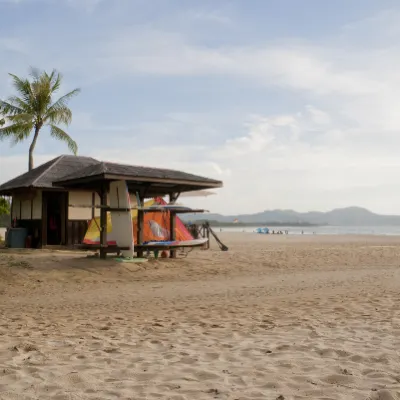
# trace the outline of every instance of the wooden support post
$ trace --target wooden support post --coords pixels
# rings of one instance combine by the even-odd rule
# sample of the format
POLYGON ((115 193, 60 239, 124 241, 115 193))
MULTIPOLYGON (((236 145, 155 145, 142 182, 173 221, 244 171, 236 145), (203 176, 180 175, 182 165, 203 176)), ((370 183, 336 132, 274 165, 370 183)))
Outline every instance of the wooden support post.
MULTIPOLYGON (((142 245, 143 244, 144 234, 143 236, 144 230, 144 211, 142 210, 138 210, 137 217, 137 243, 134 244, 142 245)), ((143 250, 138 250, 137 252, 137 256, 139 257, 143 257, 143 250)), ((142 199, 141 202, 142 204, 142 199)))
POLYGON ((48 221, 47 204, 47 194, 46 192, 42 192, 42 224, 41 231, 42 235, 41 240, 41 247, 43 247, 47 245, 47 225, 48 221))
POLYGON ((178 199, 180 195, 180 192, 176 192, 178 193, 170 193, 169 196, 169 203, 171 204, 175 204, 178 199))
POLYGON ((101 208, 100 217, 100 258, 105 259, 106 259, 107 253, 107 212, 105 207, 107 206, 107 185, 103 184, 101 189, 100 196, 101 206, 104 206, 101 208))
MULTIPOLYGON (((171 241, 175 241, 176 239, 176 213, 172 211, 170 211, 170 239, 171 241)), ((176 250, 172 250, 171 248, 170 253, 170 258, 176 258, 176 250)))
POLYGON ((15 195, 13 194, 11 198, 11 202, 10 217, 11 220, 10 223, 11 228, 13 226, 13 222, 14 206, 14 202, 15 204, 14 199, 15 195))
POLYGON ((92 194, 92 212, 91 216, 93 220, 95 217, 95 209, 96 203, 95 205, 96 199, 96 194, 94 191, 92 194))

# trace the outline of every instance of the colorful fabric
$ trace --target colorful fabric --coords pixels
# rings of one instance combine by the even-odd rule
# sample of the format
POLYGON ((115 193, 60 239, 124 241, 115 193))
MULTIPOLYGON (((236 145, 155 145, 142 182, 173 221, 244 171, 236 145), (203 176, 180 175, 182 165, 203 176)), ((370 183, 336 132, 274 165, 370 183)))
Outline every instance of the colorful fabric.
MULTIPOLYGON (((165 241, 170 240, 170 212, 168 211, 146 212, 144 215, 143 242, 158 241, 165 241)), ((100 244, 100 217, 95 217, 90 222, 83 241, 84 244, 100 244)), ((177 241, 182 241, 193 240, 193 238, 180 219, 176 216, 176 228, 175 232, 177 241)), ((107 214, 107 243, 110 245, 115 245, 117 241, 113 238, 112 229, 111 216, 109 212, 107 214)), ((131 210, 133 226, 134 243, 137 244, 137 210, 131 210)), ((145 202, 144 207, 148 207, 156 205, 166 205, 167 203, 161 198, 157 198, 145 202)))

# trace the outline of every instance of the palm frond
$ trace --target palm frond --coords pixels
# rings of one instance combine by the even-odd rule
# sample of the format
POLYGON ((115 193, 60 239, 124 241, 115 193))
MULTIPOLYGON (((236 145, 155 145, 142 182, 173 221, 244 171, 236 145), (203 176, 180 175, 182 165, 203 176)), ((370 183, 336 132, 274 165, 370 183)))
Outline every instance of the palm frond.
POLYGON ((7 118, 10 122, 15 123, 30 123, 34 124, 35 116, 29 113, 22 113, 14 115, 9 115, 7 118))
POLYGON ((80 93, 80 89, 77 88, 59 98, 59 99, 48 108, 45 118, 45 120, 50 120, 51 123, 59 123, 61 122, 67 125, 71 122, 72 114, 70 110, 67 106, 69 100, 73 97, 80 93))
POLYGON ((15 115, 21 113, 22 113, 25 111, 21 108, 16 106, 11 102, 3 101, 0 100, 0 112, 4 115, 15 115))
POLYGON ((22 110, 22 112, 30 112, 32 111, 32 107, 30 103, 27 103, 20 98, 16 96, 10 96, 7 100, 7 102, 11 104, 13 106, 18 108, 22 110))
POLYGON ((48 75, 45 73, 43 73, 38 80, 33 81, 31 85, 33 90, 35 102, 35 111, 38 117, 41 118, 44 116, 51 103, 51 98, 52 94, 51 89, 51 84, 48 75))
POLYGON ((51 92, 54 93, 60 88, 63 76, 62 75, 62 74, 53 69, 53 70, 50 75, 49 78, 51 85, 51 92))
POLYGON ((11 138, 14 143, 17 143, 27 138, 32 130, 33 129, 33 125, 34 124, 25 122, 26 123, 20 122, 19 122, 0 128, 0 140, 7 139, 11 138))
MULTIPOLYGON (((69 100, 81 91, 76 89, 64 95, 54 102, 52 100, 53 94, 60 88, 62 80, 62 75, 54 69, 49 73, 31 67, 30 74, 30 79, 22 79, 13 74, 9 74, 13 80, 13 85, 17 92, 16 96, 9 97, 6 101, 0 100, 0 140, 8 138, 15 144, 27 139, 34 129, 38 132, 44 124, 49 125, 51 136, 65 142, 75 155, 77 151, 77 144, 67 133, 57 126, 59 124, 69 125, 72 119, 72 113, 67 105, 69 100)), ((35 144, 35 140, 31 145, 32 150, 35 144)))
POLYGON ((53 111, 55 109, 59 108, 63 108, 66 106, 67 106, 69 100, 73 97, 80 93, 80 89, 78 88, 77 88, 59 98, 58 100, 53 103, 49 109, 49 111, 53 111))
POLYGON ((72 119, 72 113, 71 111, 68 107, 64 106, 66 107, 62 107, 51 110, 49 110, 44 119, 44 122, 47 122, 51 124, 63 124, 67 126, 71 123, 72 119))
POLYGON ((32 89, 30 82, 26 79, 24 80, 13 74, 9 74, 13 79, 13 85, 17 91, 22 97, 23 101, 26 103, 31 103, 33 98, 33 94, 32 89))
POLYGON ((50 126, 50 130, 51 136, 59 140, 63 141, 67 144, 69 149, 76 155, 77 153, 78 147, 76 142, 64 131, 60 128, 55 125, 51 124, 50 126))

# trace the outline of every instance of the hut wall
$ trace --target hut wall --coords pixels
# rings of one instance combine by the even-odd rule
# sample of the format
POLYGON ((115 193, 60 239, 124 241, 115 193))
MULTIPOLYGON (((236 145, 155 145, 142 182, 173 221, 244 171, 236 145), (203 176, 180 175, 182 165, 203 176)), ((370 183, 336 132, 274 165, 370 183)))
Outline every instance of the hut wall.
MULTIPOLYGON (((94 194, 95 198, 95 205, 98 206, 101 204, 100 196, 96 193, 94 194)), ((96 217, 100 217, 100 208, 96 208, 94 211, 94 216, 96 217)))
POLYGON ((41 219, 42 217, 42 191, 37 191, 35 196, 32 201, 32 219, 41 219))
POLYGON ((29 191, 17 193, 12 196, 12 219, 17 219, 17 226, 27 228, 28 230, 28 234, 31 238, 30 247, 39 247, 40 245, 42 234, 42 192, 38 190, 36 191, 29 191))
MULTIPOLYGON (((136 195, 134 194, 130 194, 130 198, 131 206, 133 207, 137 205, 136 195)), ((100 205, 100 198, 98 194, 96 192, 95 195, 95 205, 98 206, 100 205)), ((94 211, 94 216, 96 217, 100 217, 100 209, 98 208, 97 207, 94 211)), ((109 197, 108 199, 108 205, 109 203, 109 197)), ((89 195, 92 196, 92 195, 93 194, 89 195)))
POLYGON ((20 193, 13 195, 12 202, 13 200, 12 215, 12 219, 16 218, 18 220, 40 220, 42 216, 42 191, 36 191, 33 196, 31 192, 24 193, 20 193))
POLYGON ((69 191, 69 205, 83 205, 88 207, 69 207, 68 212, 68 220, 90 220, 92 217, 92 209, 89 207, 92 206, 92 192, 74 191, 69 191))
POLYGON ((20 219, 23 220, 28 220, 32 219, 32 212, 31 203, 32 203, 31 199, 20 198, 21 204, 21 215, 20 219))
POLYGON ((15 196, 15 194, 12 198, 13 205, 12 210, 12 219, 21 219, 21 199, 19 196, 15 196))
POLYGON ((90 221, 92 217, 93 209, 89 206, 93 206, 93 196, 92 192, 84 191, 69 191, 68 196, 69 197, 68 202, 69 205, 74 205, 74 207, 69 206, 68 207, 67 236, 67 245, 81 244, 82 242, 88 226, 88 221, 90 221), (86 206, 88 207, 76 207, 78 205, 86 206))

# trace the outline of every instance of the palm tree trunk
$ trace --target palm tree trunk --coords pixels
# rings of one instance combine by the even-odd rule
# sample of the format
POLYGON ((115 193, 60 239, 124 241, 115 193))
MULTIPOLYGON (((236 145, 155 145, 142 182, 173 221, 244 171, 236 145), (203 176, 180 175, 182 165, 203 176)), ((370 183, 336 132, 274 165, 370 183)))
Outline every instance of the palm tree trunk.
POLYGON ((34 168, 33 163, 33 153, 38 137, 40 129, 40 127, 36 125, 35 130, 34 137, 31 144, 29 148, 29 162, 28 169, 29 171, 33 169, 34 168))

